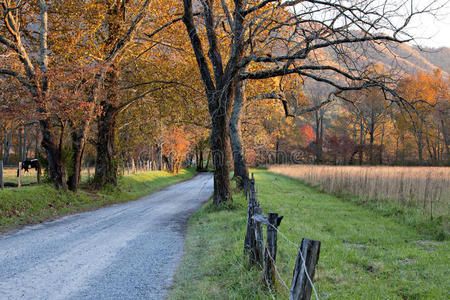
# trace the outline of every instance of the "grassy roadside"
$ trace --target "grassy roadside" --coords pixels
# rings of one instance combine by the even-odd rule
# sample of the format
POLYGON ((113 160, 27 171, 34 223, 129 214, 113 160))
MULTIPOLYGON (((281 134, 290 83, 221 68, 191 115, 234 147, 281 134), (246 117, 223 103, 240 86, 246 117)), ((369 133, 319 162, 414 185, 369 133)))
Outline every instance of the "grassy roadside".
POLYGON ((51 185, 47 184, 19 188, 8 188, 0 191, 0 233, 26 224, 33 224, 53 219, 57 217, 78 212, 87 211, 112 204, 130 201, 156 191, 171 184, 194 177, 195 171, 192 169, 183 169, 176 175, 161 171, 155 171, 139 173, 125 176, 119 179, 118 187, 111 187, 98 191, 93 192, 85 190, 82 190, 77 193, 56 191, 51 185))
MULTIPOLYGON (((292 241, 299 243, 302 236, 323 241, 315 282, 321 299, 450 299, 450 273, 448 267, 450 260, 450 241, 440 241, 397 220, 394 215, 383 215, 364 206, 326 194, 321 193, 316 189, 303 185, 297 180, 258 169, 254 174, 260 187, 260 201, 264 213, 272 211, 285 216, 279 228, 292 241)), ((247 270, 243 256, 243 242, 246 218, 246 203, 244 197, 235 194, 235 208, 231 210, 214 210, 209 202, 190 220, 187 234, 185 258, 176 277, 174 287, 169 294, 169 299, 271 299, 270 294, 262 288, 261 276, 257 270, 247 270)), ((279 236, 277 260, 279 271, 289 286, 296 255, 296 249, 279 236)), ((288 292, 278 283, 275 297, 282 299, 288 298, 288 292)))

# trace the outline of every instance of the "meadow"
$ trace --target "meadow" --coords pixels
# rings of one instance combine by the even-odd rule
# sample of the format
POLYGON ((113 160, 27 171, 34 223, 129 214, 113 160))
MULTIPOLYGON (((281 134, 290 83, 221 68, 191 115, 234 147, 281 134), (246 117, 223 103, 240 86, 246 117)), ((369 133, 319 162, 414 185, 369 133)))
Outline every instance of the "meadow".
MULTIPOLYGON (((324 193, 317 188, 302 184, 299 180, 261 170, 254 170, 259 190, 258 198, 264 214, 276 212, 284 216, 279 229, 292 242, 299 244, 304 237, 322 241, 321 250, 314 281, 320 299, 450 299, 450 279, 448 267, 450 259, 450 244, 448 240, 436 240, 433 235, 421 231, 400 221, 397 209, 381 212, 346 198, 324 193)), ((247 201, 241 193, 235 192, 233 209, 218 209, 208 202, 189 222, 186 241, 186 254, 177 274, 173 288, 169 292, 169 299, 289 299, 289 292, 278 279, 274 291, 266 290, 260 270, 256 268, 249 269, 243 252, 247 212, 247 201)), ((297 249, 279 234, 278 239, 277 264, 280 275, 290 288, 297 249)))
POLYGON ((269 171, 298 179, 307 184, 318 187, 324 192, 342 195, 354 195, 366 201, 379 202, 391 202, 401 206, 420 209, 422 213, 431 219, 440 217, 444 218, 449 216, 450 184, 450 167, 404 167, 382 166, 331 166, 309 165, 277 165, 269 167, 269 171))

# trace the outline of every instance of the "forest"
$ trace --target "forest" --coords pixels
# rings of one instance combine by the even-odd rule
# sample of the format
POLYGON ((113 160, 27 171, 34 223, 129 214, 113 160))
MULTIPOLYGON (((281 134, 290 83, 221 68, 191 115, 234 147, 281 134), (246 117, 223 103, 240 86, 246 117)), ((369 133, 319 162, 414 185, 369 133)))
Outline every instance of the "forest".
MULTIPOLYGON (((4 17, 0 22, 0 158, 6 166, 14 166, 27 159, 40 159, 46 179, 58 189, 77 191, 80 187, 81 170, 88 165, 96 168, 90 184, 94 189, 117 184, 118 175, 132 163, 150 162, 154 169, 176 172, 186 165, 195 165, 198 171, 214 170, 214 204, 232 200, 230 182, 231 169, 238 186, 244 188, 249 178, 248 167, 272 164, 393 165, 413 165, 446 166, 450 165, 449 146, 450 69, 445 64, 426 66, 406 64, 407 58, 395 55, 397 47, 406 47, 417 54, 420 50, 407 28, 411 19, 422 14, 435 14, 441 6, 436 2, 411 6, 391 2, 293 1, 233 1, 191 0, 175 1, 125 0, 85 1, 3 0, 0 7, 4 17)), ((429 48, 427 56, 434 56, 429 48)))

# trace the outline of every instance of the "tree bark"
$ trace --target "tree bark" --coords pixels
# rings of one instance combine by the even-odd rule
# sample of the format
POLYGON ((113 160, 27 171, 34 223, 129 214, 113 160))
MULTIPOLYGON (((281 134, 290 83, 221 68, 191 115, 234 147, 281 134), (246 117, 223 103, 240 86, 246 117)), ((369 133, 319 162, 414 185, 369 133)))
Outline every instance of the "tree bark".
POLYGON ((115 137, 116 110, 114 106, 103 102, 102 114, 99 118, 97 123, 98 129, 96 148, 97 151, 94 184, 98 187, 102 187, 108 184, 117 185, 117 164, 115 156, 115 147, 114 143, 115 137))
POLYGON ((68 185, 69 189, 75 192, 78 190, 81 178, 82 162, 83 156, 86 140, 87 133, 90 123, 86 122, 81 130, 73 130, 71 135, 72 143, 73 156, 72 157, 71 163, 73 170, 72 174, 69 175, 68 181, 68 185))
POLYGON ((108 184, 117 185, 117 172, 118 168, 115 154, 115 138, 116 118, 120 108, 116 105, 119 103, 118 76, 118 71, 113 65, 110 70, 106 73, 105 80, 106 98, 100 104, 102 108, 102 112, 98 118, 97 124, 98 128, 96 150, 97 148, 96 164, 94 180, 94 185, 101 187, 108 184))
POLYGON ((237 186, 240 190, 244 190, 247 186, 249 178, 249 173, 244 151, 242 145, 241 122, 241 112, 244 101, 245 93, 245 82, 238 82, 235 87, 234 94, 234 98, 233 107, 230 120, 230 140, 233 158, 234 166, 234 177, 237 181, 237 186))
POLYGON ((213 200, 214 204, 219 204, 228 201, 232 201, 232 197, 229 173, 230 157, 230 152, 228 147, 229 141, 229 119, 224 108, 219 106, 217 114, 213 118, 211 134, 211 150, 215 169, 214 172, 214 195, 213 200))
POLYGON ((39 121, 42 133, 42 146, 45 150, 47 155, 48 165, 50 179, 55 185, 56 189, 67 190, 66 175, 65 168, 62 159, 62 155, 60 147, 58 140, 55 135, 54 129, 52 123, 50 119, 45 119, 39 121))

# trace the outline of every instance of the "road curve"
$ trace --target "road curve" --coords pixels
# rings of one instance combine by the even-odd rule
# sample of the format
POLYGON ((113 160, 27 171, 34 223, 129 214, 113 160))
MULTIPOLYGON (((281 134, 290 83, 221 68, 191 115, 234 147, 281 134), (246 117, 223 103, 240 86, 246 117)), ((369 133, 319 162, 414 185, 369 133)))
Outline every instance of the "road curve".
POLYGON ((0 236, 0 299, 160 299, 164 297, 183 254, 184 234, 184 226, 188 218, 212 195, 213 183, 211 174, 201 174, 188 181, 173 185, 161 191, 132 202, 113 206, 90 212, 69 216, 50 222, 25 228, 13 234, 0 236))

